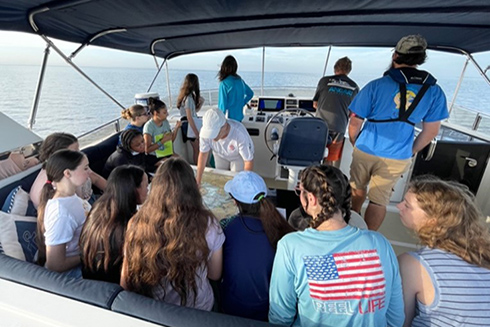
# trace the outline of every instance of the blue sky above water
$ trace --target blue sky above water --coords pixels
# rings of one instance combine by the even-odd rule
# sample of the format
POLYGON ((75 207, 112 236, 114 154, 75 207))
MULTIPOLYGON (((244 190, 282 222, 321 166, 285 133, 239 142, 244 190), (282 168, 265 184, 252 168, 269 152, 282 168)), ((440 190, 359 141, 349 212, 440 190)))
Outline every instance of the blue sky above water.
MULTIPOLYGON (((313 73, 322 76, 328 51, 328 47, 306 48, 266 48, 265 72, 280 72, 313 73)), ((222 60, 228 53, 235 56, 239 63, 239 71, 261 71, 262 61, 262 48, 252 49, 211 52, 181 56, 169 61, 169 69, 194 70, 211 70, 217 71, 222 60)), ((39 36, 24 33, 0 31, 0 65, 41 65, 45 44, 39 36)), ((392 49, 386 48, 344 48, 336 47, 332 49, 326 73, 331 75, 334 63, 339 57, 348 56, 353 62, 353 75, 368 75, 379 76, 390 64, 392 49)), ((148 55, 131 53, 92 46, 85 48, 73 61, 81 67, 100 67, 155 68, 154 58, 148 55)), ((435 76, 446 77, 459 76, 465 61, 465 57, 459 55, 430 51, 428 61, 421 68, 432 72, 435 76)), ((68 55, 77 48, 77 44, 62 41, 54 40, 55 44, 68 55)), ((473 55, 483 70, 490 64, 490 52, 473 55)), ((58 66, 67 64, 52 50, 49 59, 49 65, 58 66)), ((467 76, 478 76, 477 70, 470 64, 467 70, 467 76)))

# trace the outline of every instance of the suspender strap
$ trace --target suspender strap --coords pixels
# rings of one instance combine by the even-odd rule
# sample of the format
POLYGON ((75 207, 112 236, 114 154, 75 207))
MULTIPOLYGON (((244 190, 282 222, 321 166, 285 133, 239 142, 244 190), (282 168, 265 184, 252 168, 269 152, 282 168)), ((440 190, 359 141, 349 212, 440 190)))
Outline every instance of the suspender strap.
POLYGON ((423 84, 422 88, 419 91, 408 109, 406 109, 406 84, 401 83, 399 84, 400 94, 400 99, 399 114, 398 118, 392 119, 386 119, 380 120, 372 119, 368 119, 368 121, 378 123, 399 121, 407 123, 414 126, 415 124, 408 120, 410 116, 416 108, 424 95, 430 86, 429 84, 423 84))
POLYGON ((400 97, 399 102, 400 100, 399 108, 399 112, 398 119, 400 119, 404 116, 406 108, 406 84, 400 83, 399 86, 400 97))
MULTIPOLYGON (((401 121, 409 122, 408 121, 408 119, 415 109, 430 86, 427 84, 423 84, 422 88, 419 91, 410 106, 406 112, 404 109, 403 113, 400 111, 399 117, 401 121)), ((404 94, 404 99, 406 96, 406 90, 404 94)))

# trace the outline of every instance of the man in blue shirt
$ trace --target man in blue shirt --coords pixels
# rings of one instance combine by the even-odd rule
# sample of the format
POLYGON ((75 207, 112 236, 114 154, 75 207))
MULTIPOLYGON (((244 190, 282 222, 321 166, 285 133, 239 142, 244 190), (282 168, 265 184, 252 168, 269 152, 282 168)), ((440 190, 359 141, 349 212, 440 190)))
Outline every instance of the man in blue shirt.
POLYGON ((398 42, 392 57, 392 68, 385 72, 383 77, 372 81, 363 88, 351 104, 349 108, 352 114, 349 124, 349 138, 354 147, 353 159, 350 172, 353 191, 352 210, 359 212, 367 196, 370 200, 364 217, 369 228, 376 231, 383 222, 391 195, 392 189, 403 173, 409 170, 412 156, 422 149, 438 134, 441 121, 449 116, 445 96, 442 90, 436 83, 436 79, 427 72, 415 68, 426 61, 427 41, 421 35, 410 35, 403 38, 398 42), (414 140, 414 125, 422 122, 422 130, 414 140), (369 192, 366 191, 369 184, 369 192))

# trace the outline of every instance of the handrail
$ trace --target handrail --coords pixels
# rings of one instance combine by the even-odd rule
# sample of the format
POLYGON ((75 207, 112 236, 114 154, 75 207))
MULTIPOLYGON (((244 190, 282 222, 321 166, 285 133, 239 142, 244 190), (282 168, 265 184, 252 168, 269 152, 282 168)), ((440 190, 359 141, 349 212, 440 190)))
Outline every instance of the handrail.
POLYGON ((119 132, 120 128, 119 125, 119 121, 122 117, 120 115, 119 117, 109 121, 92 129, 77 136, 77 138, 82 138, 99 130, 114 123, 116 123, 116 132, 119 132))

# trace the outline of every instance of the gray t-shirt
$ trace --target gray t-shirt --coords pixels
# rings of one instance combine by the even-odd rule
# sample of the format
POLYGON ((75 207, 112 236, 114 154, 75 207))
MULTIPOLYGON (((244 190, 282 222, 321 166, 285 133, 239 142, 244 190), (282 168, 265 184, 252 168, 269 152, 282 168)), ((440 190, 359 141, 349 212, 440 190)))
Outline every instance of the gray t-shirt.
POLYGON ((195 101, 191 95, 187 95, 182 102, 180 109, 179 107, 181 117, 187 116, 186 109, 190 109, 192 117, 197 117, 195 101))
POLYGON ((327 124, 330 132, 344 134, 346 130, 348 122, 348 116, 349 112, 348 107, 351 102, 359 91, 359 89, 356 83, 345 75, 334 75, 324 77, 319 81, 315 95, 313 100, 318 102, 316 116, 322 118, 327 124))

